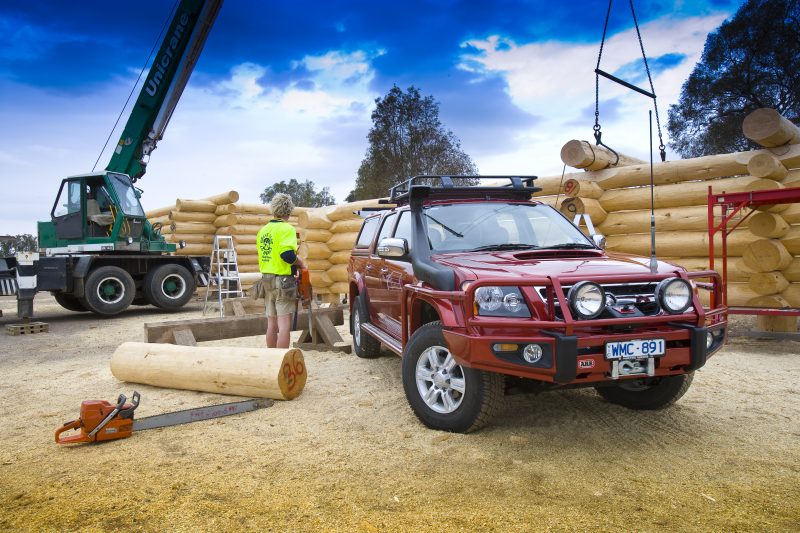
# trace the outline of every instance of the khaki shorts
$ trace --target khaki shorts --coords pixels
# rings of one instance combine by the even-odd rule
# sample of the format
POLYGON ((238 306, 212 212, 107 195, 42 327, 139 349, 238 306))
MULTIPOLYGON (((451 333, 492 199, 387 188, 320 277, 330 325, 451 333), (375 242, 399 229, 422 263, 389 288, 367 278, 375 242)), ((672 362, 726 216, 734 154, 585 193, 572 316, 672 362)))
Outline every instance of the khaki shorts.
POLYGON ((277 316, 290 315, 294 313, 296 306, 297 294, 296 279, 292 276, 283 276, 271 274, 262 274, 262 284, 266 307, 266 317, 272 317, 277 316))

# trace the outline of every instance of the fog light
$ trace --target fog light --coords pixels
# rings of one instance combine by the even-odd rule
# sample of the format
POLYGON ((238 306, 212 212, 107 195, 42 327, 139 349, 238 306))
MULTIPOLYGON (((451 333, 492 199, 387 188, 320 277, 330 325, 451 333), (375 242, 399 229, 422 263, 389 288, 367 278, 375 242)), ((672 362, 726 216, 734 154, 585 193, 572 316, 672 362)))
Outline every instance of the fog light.
POLYGON ((528 344, 523 351, 523 357, 526 362, 531 363, 536 363, 540 361, 542 357, 543 353, 542 349, 539 345, 535 344, 528 344))
POLYGON ((178 244, 179 248, 182 249, 186 247, 186 242, 184 240, 180 240, 178 244))
POLYGON ((132 245, 133 243, 133 239, 130 235, 129 237, 127 237, 126 241, 128 245, 132 245))
POLYGON ((513 352, 517 351, 519 346, 517 344, 509 343, 499 343, 493 345, 493 350, 497 352, 513 352))
POLYGON ((707 335, 707 349, 710 349, 714 342, 714 337, 711 332, 708 332, 707 335))

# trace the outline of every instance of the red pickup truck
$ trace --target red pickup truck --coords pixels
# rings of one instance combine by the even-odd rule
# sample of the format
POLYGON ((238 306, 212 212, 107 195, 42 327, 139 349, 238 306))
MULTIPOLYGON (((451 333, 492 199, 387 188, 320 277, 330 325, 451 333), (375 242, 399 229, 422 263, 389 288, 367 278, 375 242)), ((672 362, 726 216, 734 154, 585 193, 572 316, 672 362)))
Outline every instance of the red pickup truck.
POLYGON ((721 303, 721 279, 715 271, 689 272, 679 266, 630 255, 606 252, 599 234, 590 239, 554 208, 531 199, 536 189, 533 176, 491 176, 509 184, 497 186, 457 186, 456 176, 419 176, 391 189, 390 201, 395 207, 367 214, 349 263, 351 328, 356 355, 365 358, 378 357, 382 344, 402 357, 402 379, 406 397, 414 413, 428 428, 465 433, 487 424, 510 384, 523 384, 527 389, 544 390, 571 387, 594 387, 605 400, 633 409, 660 409, 675 403, 687 390, 694 374, 726 341, 727 310, 721 303), (709 291, 710 308, 703 305, 698 290, 709 291))

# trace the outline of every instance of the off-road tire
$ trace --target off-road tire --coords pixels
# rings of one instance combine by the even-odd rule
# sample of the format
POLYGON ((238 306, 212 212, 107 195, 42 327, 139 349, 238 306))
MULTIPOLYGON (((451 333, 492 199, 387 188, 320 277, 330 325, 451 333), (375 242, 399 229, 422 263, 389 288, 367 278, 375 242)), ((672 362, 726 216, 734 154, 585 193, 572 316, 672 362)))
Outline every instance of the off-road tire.
POLYGON ((79 301, 87 309, 96 314, 104 316, 110 316, 118 314, 128 308, 134 298, 136 293, 134 280, 128 272, 116 266, 102 266, 91 271, 86 278, 84 286, 84 295, 79 301))
POLYGON ((191 298, 196 288, 196 284, 193 275, 184 267, 177 264, 163 264, 150 271, 145 277, 143 285, 143 292, 147 301, 155 306, 168 311, 176 311, 183 307, 191 298))
POLYGON ((380 356, 381 343, 376 339, 359 328, 358 336, 356 333, 357 326, 369 321, 369 314, 365 296, 361 294, 354 299, 352 312, 350 318, 350 327, 353 340, 354 351, 358 357, 368 359, 373 359, 380 356))
POLYGON ((71 311, 78 312, 86 312, 89 310, 81 304, 78 298, 70 294, 61 293, 57 292, 52 292, 53 295, 57 303, 66 309, 71 311))
POLYGON ((463 375, 464 389, 459 405, 452 412, 446 413, 438 412, 426 403, 418 387, 417 374, 418 362, 430 348, 439 347, 449 352, 443 333, 443 329, 439 320, 425 324, 414 332, 406 346, 402 359, 402 382, 407 399, 413 411, 422 423, 431 429, 461 433, 472 432, 487 425, 502 404, 504 380, 503 376, 498 374, 456 365, 459 375, 463 375))
POLYGON ((614 386, 599 386, 595 389, 599 395, 609 402, 635 410, 658 410, 666 408, 678 401, 688 390, 692 382, 694 372, 687 374, 657 378, 657 380, 641 390, 629 390, 631 385, 623 381, 614 386))

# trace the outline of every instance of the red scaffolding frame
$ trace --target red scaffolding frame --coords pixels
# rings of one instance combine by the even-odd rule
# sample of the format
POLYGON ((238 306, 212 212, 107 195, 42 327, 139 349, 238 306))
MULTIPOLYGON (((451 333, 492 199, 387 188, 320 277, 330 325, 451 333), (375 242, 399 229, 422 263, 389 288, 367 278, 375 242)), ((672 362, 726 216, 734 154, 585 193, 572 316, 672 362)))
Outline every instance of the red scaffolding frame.
MULTIPOLYGON (((709 266, 713 271, 715 260, 715 243, 714 236, 720 232, 722 248, 721 253, 723 289, 722 297, 723 303, 727 306, 727 288, 728 284, 727 267, 727 236, 743 223, 755 212, 754 208, 758 206, 793 203, 800 203, 800 187, 746 192, 714 194, 710 185, 708 191, 709 266), (728 229, 728 223, 747 209, 751 209, 740 217, 732 227, 728 229), (715 207, 720 207, 720 223, 715 223, 715 207)), ((783 308, 779 309, 758 307, 728 307, 728 312, 732 314, 786 316, 800 316, 800 308, 783 308)))

